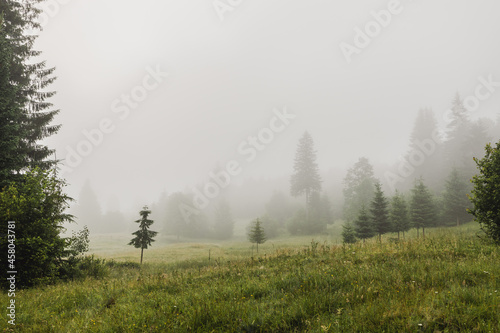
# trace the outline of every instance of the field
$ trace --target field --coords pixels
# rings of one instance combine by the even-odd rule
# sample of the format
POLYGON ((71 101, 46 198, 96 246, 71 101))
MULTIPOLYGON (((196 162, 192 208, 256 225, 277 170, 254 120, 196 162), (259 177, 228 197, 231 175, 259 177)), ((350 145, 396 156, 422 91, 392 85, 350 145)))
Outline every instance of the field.
MULTIPOLYGON (((105 278, 76 281, 18 292, 16 296, 18 303, 15 328, 2 321, 2 331, 18 332, 279 332, 500 332, 500 248, 482 242, 477 236, 479 231, 475 223, 456 228, 427 230, 425 239, 417 239, 414 232, 398 243, 394 235, 384 236, 382 244, 373 240, 344 247, 332 236, 286 238, 268 241, 256 254, 248 242, 198 243, 182 243, 168 244, 168 239, 159 240, 157 246, 145 251, 145 263, 141 269, 137 264, 140 251, 121 247, 128 235, 116 235, 94 240, 93 251, 107 261, 105 278)), ((5 293, 1 295, 3 305, 8 299, 5 293)))

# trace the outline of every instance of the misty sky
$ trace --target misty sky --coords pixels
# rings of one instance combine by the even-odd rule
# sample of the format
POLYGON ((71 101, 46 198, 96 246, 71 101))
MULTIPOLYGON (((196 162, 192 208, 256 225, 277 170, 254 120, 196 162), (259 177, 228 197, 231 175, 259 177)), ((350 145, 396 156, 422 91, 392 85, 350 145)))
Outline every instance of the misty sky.
MULTIPOLYGON (((172 192, 189 188, 206 180, 210 171, 218 165, 224 168, 228 161, 237 160, 243 171, 232 180, 237 183, 249 177, 268 177, 287 176, 291 173, 297 141, 306 129, 313 135, 321 171, 349 167, 362 155, 376 164, 393 164, 407 151, 409 134, 418 109, 424 107, 433 108, 440 123, 457 90, 464 97, 474 94, 480 76, 500 81, 500 2, 493 0, 400 1, 397 14, 391 14, 391 22, 348 62, 339 45, 343 42, 354 45, 356 26, 362 30, 375 19, 372 14, 396 5, 390 1, 332 1, 264 0, 242 1, 231 10, 218 14, 211 0, 186 1, 72 0, 52 8, 46 16, 45 27, 37 44, 49 66, 55 66, 58 79, 52 87, 58 94, 51 100, 61 112, 55 122, 64 124, 61 131, 46 142, 57 151, 57 157, 63 159, 83 141, 88 140, 82 132, 97 129, 104 120, 107 132, 75 168, 63 175, 70 182, 69 194, 76 198, 85 180, 89 179, 103 202, 116 195, 122 207, 154 201, 162 191, 172 192), (285 110, 296 116, 250 161, 238 149, 247 139, 269 126, 276 112, 285 110), (134 92, 142 99, 131 108, 122 97, 134 92), (157 70, 156 80, 150 75, 157 70)), ((500 87, 474 111, 474 117, 486 116, 495 117, 500 111, 500 87)))

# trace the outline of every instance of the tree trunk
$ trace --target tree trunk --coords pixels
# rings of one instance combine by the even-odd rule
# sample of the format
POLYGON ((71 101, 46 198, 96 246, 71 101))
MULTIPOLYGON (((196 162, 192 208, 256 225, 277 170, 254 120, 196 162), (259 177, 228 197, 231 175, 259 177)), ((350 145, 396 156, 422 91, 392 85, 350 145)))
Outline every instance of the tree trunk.
POLYGON ((398 242, 400 239, 400 231, 398 231, 398 242))
POLYGON ((425 239, 425 228, 423 228, 423 239, 425 239))
POLYGON ((256 251, 258 254, 258 247, 259 243, 257 241, 256 245, 257 243, 256 247, 256 251))
POLYGON ((143 249, 145 249, 141 247, 141 258, 140 263, 142 266, 143 258, 143 249))

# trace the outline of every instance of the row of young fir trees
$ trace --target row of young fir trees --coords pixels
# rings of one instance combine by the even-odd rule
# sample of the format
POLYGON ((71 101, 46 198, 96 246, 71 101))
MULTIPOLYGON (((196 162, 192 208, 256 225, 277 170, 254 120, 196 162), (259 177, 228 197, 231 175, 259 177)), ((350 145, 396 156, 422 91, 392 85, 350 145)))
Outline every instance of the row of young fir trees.
POLYGON ((398 234, 398 239, 412 228, 417 228, 417 237, 421 228, 423 237, 425 237, 425 228, 433 226, 436 220, 436 208, 431 194, 422 179, 415 181, 415 185, 411 192, 411 196, 408 201, 403 194, 397 192, 390 200, 384 195, 380 183, 376 183, 374 196, 368 207, 363 206, 360 211, 358 216, 354 223, 348 222, 343 225, 343 230, 342 234, 344 243, 353 243, 360 239, 364 240, 375 236, 378 236, 380 242, 383 234, 394 232, 398 234))

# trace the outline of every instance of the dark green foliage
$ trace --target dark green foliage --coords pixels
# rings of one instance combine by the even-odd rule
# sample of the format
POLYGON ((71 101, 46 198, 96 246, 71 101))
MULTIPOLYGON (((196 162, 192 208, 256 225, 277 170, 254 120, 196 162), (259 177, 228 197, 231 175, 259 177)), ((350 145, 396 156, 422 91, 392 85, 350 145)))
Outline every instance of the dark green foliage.
POLYGON ((483 231, 494 241, 500 244, 500 141, 496 143, 496 147, 492 147, 492 144, 487 144, 485 149, 486 153, 484 158, 480 159, 475 159, 479 173, 473 177, 472 182, 474 185, 470 199, 474 207, 469 211, 480 225, 483 231))
POLYGON ((7 41, 5 32, 3 28, 3 17, 0 11, 0 153, 0 190, 2 189, 15 179, 14 171, 18 171, 23 163, 23 156, 19 153, 19 149, 23 135, 21 125, 22 104, 18 102, 17 95, 18 88, 12 84, 12 71, 13 53, 7 41))
POLYGON ((373 227, 372 220, 368 214, 368 213, 364 206, 362 206, 359 215, 355 221, 354 226, 357 238, 365 240, 365 239, 373 237, 376 233, 373 227))
POLYGON ((152 245, 150 244, 156 240, 152 239, 159 233, 154 231, 149 230, 154 221, 147 218, 151 213, 147 206, 144 206, 142 210, 140 211, 141 219, 134 221, 139 224, 139 230, 133 233, 136 237, 132 239, 128 245, 132 245, 137 248, 141 248, 141 259, 140 263, 142 264, 143 260, 143 250, 149 248, 147 247, 152 245))
MULTIPOLYGON (((64 182, 56 178, 52 172, 36 169, 23 175, 23 179, 16 184, 8 186, 0 194, 0 234, 8 234, 8 221, 15 221, 15 228, 10 230, 15 231, 15 266, 18 270, 17 280, 17 287, 28 287, 37 284, 53 283, 59 276, 59 271, 63 264, 63 259, 69 256, 73 253, 67 250, 68 240, 60 236, 63 222, 72 221, 72 216, 65 213, 71 199, 63 192, 64 182)), ((7 254, 7 237, 0 237, 0 248, 3 254, 7 254)), ((2 269, 2 281, 6 281, 5 276, 7 269, 2 269)))
POLYGON ((404 237, 404 232, 410 230, 410 224, 409 213, 406 201, 404 197, 400 193, 396 191, 396 193, 392 199, 391 204, 390 215, 390 219, 393 227, 393 231, 398 233, 398 240, 400 237, 400 232, 402 232, 404 237))
POLYGON ((321 190, 321 179, 316 161, 316 152, 314 149, 314 143, 311 135, 306 131, 303 136, 299 141, 296 153, 294 165, 294 172, 291 177, 291 195, 298 196, 305 194, 306 200, 306 204, 309 205, 312 193, 321 190))
POLYGON ((425 237, 425 228, 433 226, 436 224, 436 208, 434 204, 432 195, 424 183, 422 179, 420 179, 414 183, 416 184, 412 190, 412 193, 410 209, 410 214, 411 222, 413 227, 417 228, 417 235, 420 228, 422 228, 423 232, 423 236, 425 237))
POLYGON ((467 209, 470 208, 470 202, 467 197, 468 191, 468 186, 457 170, 458 169, 453 169, 446 181, 446 186, 443 195, 443 224, 449 226, 454 225, 458 225, 465 222, 470 217, 467 212, 467 209))
POLYGON ((349 169, 344 180, 344 188, 343 192, 345 200, 344 209, 344 218, 349 221, 353 220, 357 217, 362 206, 368 206, 373 197, 375 180, 372 166, 367 158, 362 157, 353 167, 349 169))
POLYGON ((343 229, 342 234, 343 239, 343 243, 350 244, 355 243, 356 241, 356 232, 353 226, 349 221, 342 226, 343 229))
POLYGON ((379 234, 379 240, 381 240, 381 235, 393 230, 391 222, 389 218, 388 202, 381 188, 380 183, 375 183, 375 194, 373 199, 371 203, 370 211, 372 219, 372 223, 374 230, 379 234))
POLYGON ((252 243, 256 243, 257 245, 257 253, 258 251, 258 245, 263 243, 267 240, 265 232, 261 222, 258 218, 252 222, 252 226, 249 232, 248 237, 249 241, 252 243))
MULTIPOLYGON (((54 165, 55 161, 46 159, 55 152, 39 142, 41 140, 54 134, 59 130, 60 125, 50 125, 58 111, 51 110, 52 104, 48 101, 55 93, 47 89, 55 79, 53 75, 54 68, 46 68, 45 61, 35 62, 34 58, 40 56, 40 52, 32 49, 37 35, 27 34, 28 29, 36 29, 40 28, 35 19, 42 10, 36 7, 43 0, 28 0, 24 1, 0 1, 0 12, 5 16, 1 27, 6 36, 8 46, 13 55, 10 65, 10 81, 16 88, 16 101, 22 107, 16 118, 22 120, 17 123, 20 127, 21 139, 17 147, 17 153, 21 158, 16 165, 7 165, 12 169, 7 172, 13 172, 29 168, 37 167, 48 169, 54 165)), ((0 91, 1 96, 4 91, 0 91)))
POLYGON ((214 237, 218 239, 228 239, 233 236, 234 228, 234 219, 233 219, 230 207, 227 202, 223 201, 218 204, 215 211, 214 228, 214 237))

